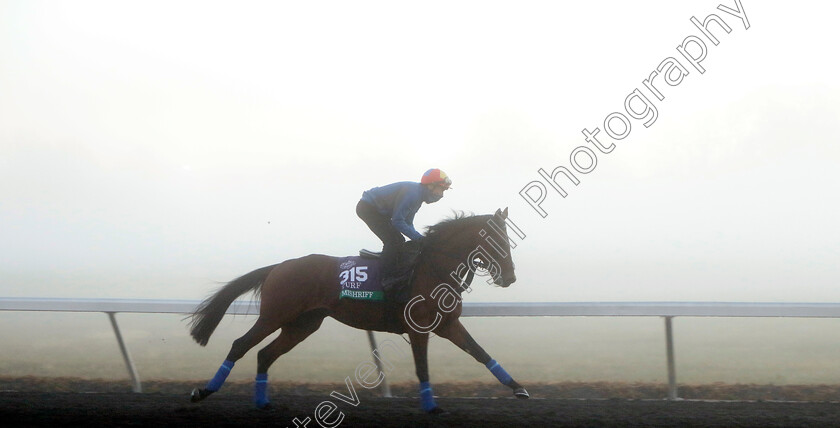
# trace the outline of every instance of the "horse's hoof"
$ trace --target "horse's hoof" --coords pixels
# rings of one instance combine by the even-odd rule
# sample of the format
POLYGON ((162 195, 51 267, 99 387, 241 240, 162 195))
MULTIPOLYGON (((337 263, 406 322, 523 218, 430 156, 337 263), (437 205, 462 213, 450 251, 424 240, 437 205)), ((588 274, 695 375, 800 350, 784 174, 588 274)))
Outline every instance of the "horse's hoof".
POLYGON ((194 403, 198 402, 202 400, 214 392, 215 391, 208 391, 204 389, 194 388, 191 393, 190 401, 194 403))
POLYGON ((259 410, 264 411, 271 411, 275 410, 275 407, 269 402, 265 402, 267 403, 260 404, 256 404, 256 408, 259 410))
POLYGON ((426 412, 429 414, 434 415, 439 415, 445 414, 449 413, 441 408, 442 407, 437 406, 436 407, 426 412))
POLYGON ((289 407, 283 404, 273 404, 271 401, 262 405, 255 405, 256 410, 262 412, 267 412, 271 413, 276 412, 282 412, 286 413, 292 411, 289 407))
POLYGON ((527 399, 531 397, 524 387, 521 387, 514 389, 514 393, 515 397, 522 399, 527 399))

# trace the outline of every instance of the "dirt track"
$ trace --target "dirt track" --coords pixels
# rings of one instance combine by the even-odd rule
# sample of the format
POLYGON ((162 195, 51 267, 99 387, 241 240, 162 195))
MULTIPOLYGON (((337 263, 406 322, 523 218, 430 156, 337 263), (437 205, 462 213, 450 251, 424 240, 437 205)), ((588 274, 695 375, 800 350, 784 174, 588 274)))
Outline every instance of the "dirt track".
MULTIPOLYGON (((511 398, 438 398, 437 402, 448 414, 433 416, 420 413, 417 398, 390 398, 367 397, 356 407, 331 398, 345 418, 336 426, 347 427, 369 426, 386 427, 483 427, 560 426, 576 427, 627 426, 711 427, 840 426, 840 403, 817 402, 805 403, 779 402, 728 402, 607 399, 603 400, 548 399, 519 400, 511 398)), ((190 403, 187 394, 146 393, 142 394, 123 393, 0 392, 0 421, 4 427, 65 426, 111 427, 116 426, 262 426, 295 427, 294 419, 312 418, 316 407, 329 396, 274 396, 273 401, 279 407, 270 412, 253 409, 250 395, 218 393, 197 404, 190 403)), ((325 420, 335 423, 339 413, 334 413, 325 420)), ((307 426, 319 427, 313 419, 307 426)))

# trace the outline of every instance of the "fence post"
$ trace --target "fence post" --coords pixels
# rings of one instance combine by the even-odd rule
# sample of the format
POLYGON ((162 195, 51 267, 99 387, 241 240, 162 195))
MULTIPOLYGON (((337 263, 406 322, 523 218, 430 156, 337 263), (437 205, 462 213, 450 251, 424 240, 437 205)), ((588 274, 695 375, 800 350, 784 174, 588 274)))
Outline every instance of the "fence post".
POLYGON ((133 362, 123 339, 115 317, 115 312, 106 312, 108 315, 115 333, 117 340, 119 346, 130 375, 132 379, 132 390, 136 393, 141 393, 142 389, 140 381, 133 362))
POLYGON ((666 341, 667 360, 668 372, 668 381, 669 385, 668 396, 668 400, 677 400, 678 398, 677 394, 676 375, 673 340, 672 321, 673 316, 666 316, 665 319, 666 341))
MULTIPOLYGON (((383 380, 381 384, 381 388, 382 396, 388 398, 392 397, 391 391, 386 376, 383 380)), ((373 331, 368 330, 367 332, 372 352, 377 352, 377 344, 374 335, 373 331)), ((381 361, 378 358, 374 357, 374 361, 379 372, 384 373, 381 361)))

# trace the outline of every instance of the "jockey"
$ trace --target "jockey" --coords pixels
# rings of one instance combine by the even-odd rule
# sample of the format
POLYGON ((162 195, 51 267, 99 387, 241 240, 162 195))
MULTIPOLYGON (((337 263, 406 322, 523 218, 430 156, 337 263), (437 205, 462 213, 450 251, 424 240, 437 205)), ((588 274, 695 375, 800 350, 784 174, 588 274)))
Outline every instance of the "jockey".
POLYGON ((381 259, 383 285, 390 285, 387 281, 392 274, 398 251, 405 241, 404 235, 414 241, 422 240, 423 236, 417 231, 413 225, 414 216, 424 202, 433 203, 441 199, 445 191, 449 189, 452 181, 441 169, 430 169, 422 175, 420 182, 397 182, 365 191, 356 207, 357 214, 383 243, 381 259))

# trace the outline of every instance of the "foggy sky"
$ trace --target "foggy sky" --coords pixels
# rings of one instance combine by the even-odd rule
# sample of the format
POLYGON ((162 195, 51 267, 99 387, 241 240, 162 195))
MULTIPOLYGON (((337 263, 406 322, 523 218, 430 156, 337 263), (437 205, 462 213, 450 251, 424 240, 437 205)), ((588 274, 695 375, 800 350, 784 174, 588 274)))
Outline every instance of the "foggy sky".
POLYGON ((717 8, 719 1, 571 3, 549 2, 425 2, 417 5, 386 2, 1 2, 0 16, 0 296, 201 299, 220 284, 255 268, 310 253, 349 255, 364 247, 378 249, 378 240, 355 215, 354 207, 363 190, 396 181, 417 180, 426 168, 441 167, 455 182, 442 201, 422 207, 415 220, 418 231, 460 210, 482 214, 509 206, 511 219, 527 234, 514 251, 518 282, 505 291, 476 281, 466 301, 610 301, 614 300, 837 301, 840 177, 838 63, 833 57, 837 33, 833 7, 818 3, 741 1, 751 27, 717 8), (611 112, 624 112, 624 101, 668 56, 683 60, 676 48, 688 36, 704 37, 689 18, 718 14, 733 30, 728 34, 712 26, 720 45, 708 42, 703 74, 692 67, 678 86, 663 86, 664 101, 651 98, 659 116, 649 128, 633 118, 631 133, 609 153, 597 152, 597 166, 562 198, 548 186, 542 218, 518 193, 544 170, 569 165, 569 155, 577 146, 589 146, 580 130, 600 127, 611 112))

